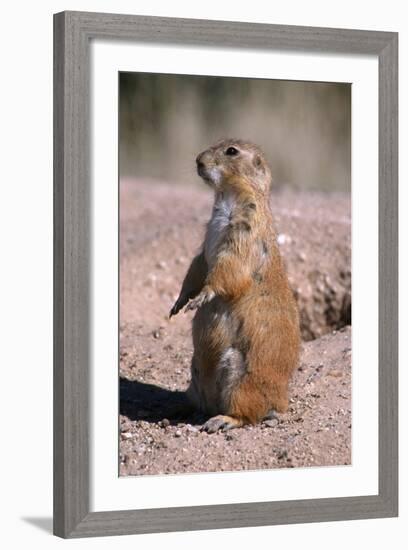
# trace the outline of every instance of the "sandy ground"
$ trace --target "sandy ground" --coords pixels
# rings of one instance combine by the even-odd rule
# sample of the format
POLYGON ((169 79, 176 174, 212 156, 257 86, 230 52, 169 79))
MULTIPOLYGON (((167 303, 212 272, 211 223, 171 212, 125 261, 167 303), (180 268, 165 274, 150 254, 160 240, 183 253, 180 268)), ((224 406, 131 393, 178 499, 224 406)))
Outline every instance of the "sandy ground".
POLYGON ((191 259, 199 247, 212 202, 212 195, 199 185, 190 187, 128 180, 121 183, 120 210, 120 474, 129 475, 220 471, 344 464, 351 463, 351 346, 350 199, 348 195, 293 192, 284 191, 273 194, 271 200, 279 243, 300 310, 302 335, 304 340, 300 364, 291 384, 289 411, 275 419, 225 433, 208 434, 199 430, 204 418, 198 414, 185 418, 172 418, 170 414, 175 405, 186 400, 183 393, 189 382, 189 367, 192 354, 191 331, 191 313, 181 313, 169 322, 168 312, 177 296, 183 278, 191 259))

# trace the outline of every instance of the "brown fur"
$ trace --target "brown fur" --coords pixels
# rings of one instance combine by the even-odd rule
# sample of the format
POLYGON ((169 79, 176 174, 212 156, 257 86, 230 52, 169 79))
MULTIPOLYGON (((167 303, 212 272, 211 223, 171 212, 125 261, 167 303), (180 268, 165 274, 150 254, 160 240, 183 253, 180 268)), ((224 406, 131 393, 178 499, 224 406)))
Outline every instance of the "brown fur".
POLYGON ((198 173, 215 191, 215 205, 201 253, 194 258, 183 283, 181 293, 169 315, 174 315, 182 308, 197 309, 193 322, 194 354, 192 364, 192 381, 187 392, 195 406, 213 416, 203 427, 210 432, 258 422, 272 409, 282 413, 288 406, 288 381, 297 363, 300 344, 298 313, 277 246, 269 203, 271 177, 270 170, 262 153, 255 145, 238 140, 224 140, 197 156, 198 173), (226 213, 220 226, 215 225, 214 219, 224 207, 226 213))

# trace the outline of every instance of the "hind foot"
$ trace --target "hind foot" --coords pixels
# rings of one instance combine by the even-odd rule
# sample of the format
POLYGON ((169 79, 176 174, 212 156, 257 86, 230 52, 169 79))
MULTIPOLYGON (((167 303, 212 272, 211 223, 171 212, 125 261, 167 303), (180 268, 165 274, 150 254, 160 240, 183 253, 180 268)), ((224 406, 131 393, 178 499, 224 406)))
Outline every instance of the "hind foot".
POLYGON ((208 433, 214 433, 219 430, 224 432, 229 430, 235 428, 241 427, 243 424, 242 420, 230 416, 222 415, 217 415, 207 420, 201 428, 201 431, 205 431, 208 433))

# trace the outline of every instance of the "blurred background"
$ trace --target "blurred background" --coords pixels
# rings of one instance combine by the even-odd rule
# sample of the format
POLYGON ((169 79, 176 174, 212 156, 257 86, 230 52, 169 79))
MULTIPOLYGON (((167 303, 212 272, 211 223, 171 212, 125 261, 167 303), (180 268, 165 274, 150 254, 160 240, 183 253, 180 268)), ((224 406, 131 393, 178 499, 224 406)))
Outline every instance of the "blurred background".
POLYGON ((221 138, 236 137, 255 142, 263 149, 271 165, 275 190, 283 185, 298 189, 349 192, 351 187, 351 84, 269 80, 219 77, 141 73, 120 73, 120 113, 119 126, 120 148, 120 177, 145 178, 178 183, 197 183, 198 177, 195 171, 195 158, 198 153, 221 138))

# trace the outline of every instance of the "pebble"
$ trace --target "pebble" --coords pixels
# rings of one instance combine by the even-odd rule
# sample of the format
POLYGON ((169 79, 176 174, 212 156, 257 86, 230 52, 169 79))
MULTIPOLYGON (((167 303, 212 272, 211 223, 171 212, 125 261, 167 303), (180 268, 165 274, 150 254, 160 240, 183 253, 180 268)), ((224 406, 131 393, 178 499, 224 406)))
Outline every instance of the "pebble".
POLYGON ((120 428, 120 429, 122 433, 127 432, 129 431, 131 427, 129 423, 123 423, 120 428))
POLYGON ((278 234, 276 241, 277 240, 278 245, 284 245, 287 241, 289 244, 291 240, 290 237, 282 233, 278 234))
POLYGON ((340 370, 332 369, 328 374, 329 376, 336 377, 342 377, 342 372, 340 370))
POLYGON ((277 426, 279 421, 276 419, 272 419, 270 420, 264 421, 264 425, 268 427, 272 428, 277 426))
POLYGON ((188 425, 187 428, 188 431, 191 432, 197 432, 200 430, 194 426, 190 425, 188 425))
POLYGON ((165 419, 161 420, 160 425, 164 428, 168 427, 170 425, 170 421, 167 418, 163 418, 165 419))
POLYGON ((279 461, 280 460, 287 459, 288 457, 288 453, 286 449, 283 450, 279 453, 277 457, 279 461))
POLYGON ((181 437, 182 433, 180 430, 176 430, 175 435, 175 437, 181 437))

